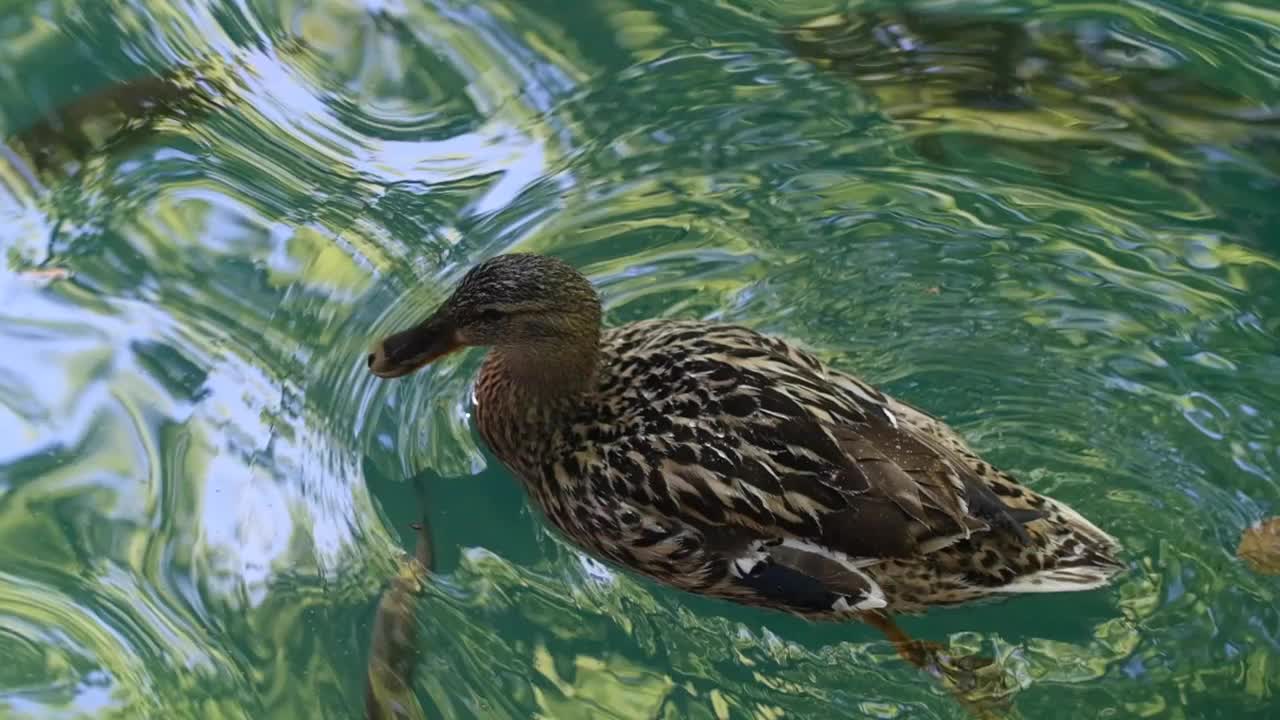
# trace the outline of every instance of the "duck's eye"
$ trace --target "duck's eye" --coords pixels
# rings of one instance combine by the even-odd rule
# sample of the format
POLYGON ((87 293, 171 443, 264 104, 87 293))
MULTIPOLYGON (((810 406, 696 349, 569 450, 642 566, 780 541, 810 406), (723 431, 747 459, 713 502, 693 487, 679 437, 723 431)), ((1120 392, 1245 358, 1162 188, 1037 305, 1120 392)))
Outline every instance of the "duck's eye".
POLYGON ((495 322, 499 320, 503 317, 503 312, 493 308, 489 308, 480 312, 479 316, 482 321, 489 322, 495 322))

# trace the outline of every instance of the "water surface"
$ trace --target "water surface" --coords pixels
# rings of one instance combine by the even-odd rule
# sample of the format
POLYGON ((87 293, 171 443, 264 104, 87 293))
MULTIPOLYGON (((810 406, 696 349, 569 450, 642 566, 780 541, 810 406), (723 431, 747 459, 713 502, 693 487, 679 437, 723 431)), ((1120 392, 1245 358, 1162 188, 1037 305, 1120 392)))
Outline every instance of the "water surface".
POLYGON ((369 342, 421 316, 475 261, 509 249, 555 253, 582 268, 601 287, 611 324, 656 316, 718 318, 786 336, 951 423, 991 460, 1075 507, 1121 539, 1130 570, 1107 590, 945 611, 905 621, 913 633, 995 658, 1004 686, 997 703, 1009 717, 1272 718, 1280 704, 1280 586, 1233 556, 1242 529, 1280 509, 1280 14, 1268 2, 918 3, 740 0, 174 2, 8 2, 0 12, 0 238, 5 257, 0 299, 0 714, 5 717, 348 718, 363 713, 366 654, 378 597, 415 541, 419 483, 427 487, 438 574, 416 610, 421 656, 411 683, 428 716, 450 718, 963 718, 966 710, 867 627, 821 625, 675 593, 594 562, 553 536, 472 431, 469 390, 478 355, 453 357, 406 382, 378 383, 362 367, 369 342))

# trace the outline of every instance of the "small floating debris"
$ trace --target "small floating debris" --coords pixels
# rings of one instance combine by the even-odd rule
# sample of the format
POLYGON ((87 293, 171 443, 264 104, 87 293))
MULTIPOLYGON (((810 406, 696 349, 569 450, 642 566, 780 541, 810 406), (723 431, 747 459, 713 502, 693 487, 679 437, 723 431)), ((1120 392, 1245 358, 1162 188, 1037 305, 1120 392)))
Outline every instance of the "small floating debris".
POLYGON ((1257 523, 1244 531, 1238 548, 1237 554, 1251 570, 1259 574, 1280 575, 1280 517, 1274 517, 1257 523))
POLYGON ((72 271, 66 268, 54 267, 45 267, 43 268, 34 268, 18 271, 17 275, 24 280, 39 284, 49 284, 56 281, 67 280, 73 276, 72 271))

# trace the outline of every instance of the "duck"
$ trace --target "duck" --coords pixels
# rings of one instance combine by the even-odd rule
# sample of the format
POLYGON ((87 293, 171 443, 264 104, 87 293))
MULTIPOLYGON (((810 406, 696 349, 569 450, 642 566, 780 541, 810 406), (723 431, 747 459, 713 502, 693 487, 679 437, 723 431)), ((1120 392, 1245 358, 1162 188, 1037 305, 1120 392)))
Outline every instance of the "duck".
POLYGON ((475 428, 491 452, 522 485, 547 522, 585 553, 674 589, 817 620, 871 620, 881 629, 887 616, 1021 594, 1084 591, 1105 587, 1122 568, 1117 541, 1066 504, 1034 491, 977 455, 960 435, 942 421, 819 359, 794 342, 737 325, 689 319, 649 319, 606 328, 600 295, 587 277, 565 261, 544 254, 512 253, 491 257, 468 270, 445 301, 419 322, 374 342, 366 366, 378 379, 402 378, 467 347, 487 348, 473 390, 475 428))

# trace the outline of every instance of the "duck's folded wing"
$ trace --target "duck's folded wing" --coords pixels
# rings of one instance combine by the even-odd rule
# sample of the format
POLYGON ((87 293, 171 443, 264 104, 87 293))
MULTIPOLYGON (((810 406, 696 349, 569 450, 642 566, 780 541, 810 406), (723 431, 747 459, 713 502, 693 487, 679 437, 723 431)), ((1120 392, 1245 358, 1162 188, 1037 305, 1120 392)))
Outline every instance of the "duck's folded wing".
MULTIPOLYGON (((780 536, 799 538, 861 560, 904 558, 935 551, 975 532, 1008 531, 1026 540, 1021 524, 1040 517, 1039 513, 1008 508, 954 452, 886 416, 869 413, 834 422, 799 407, 783 416, 757 417, 734 428, 746 447, 735 477, 721 477, 730 486, 727 497, 739 494, 764 498, 780 536)), ((759 519, 730 513, 728 520, 756 523, 759 519)))
POLYGON ((763 453, 746 452, 739 473, 720 494, 763 497, 773 524, 761 523, 758 513, 728 511, 718 532, 739 538, 737 559, 730 565, 731 580, 766 602, 805 611, 876 609, 885 605, 884 592, 864 569, 888 559, 905 559, 929 554, 976 533, 1009 532, 1026 539, 1021 523, 1040 518, 1039 512, 1009 508, 945 448, 894 423, 865 422, 835 425, 800 416, 760 423, 752 430, 738 428, 745 437, 767 432, 779 443, 756 438, 763 453))
POLYGON ((886 560, 926 556, 975 533, 1006 532, 1027 540, 1022 523, 1038 518, 1041 513, 1007 507, 974 470, 973 459, 893 413, 886 397, 854 379, 827 372, 815 359, 760 339, 753 347, 703 356, 689 373, 691 383, 704 383, 706 397, 688 408, 674 401, 652 409, 666 414, 653 425, 673 425, 671 432, 651 436, 608 457, 611 469, 632 479, 624 485, 636 505, 680 526, 695 528, 707 538, 710 554, 744 588, 771 601, 798 606, 844 602, 854 607, 873 607, 884 595, 863 569, 886 560))

